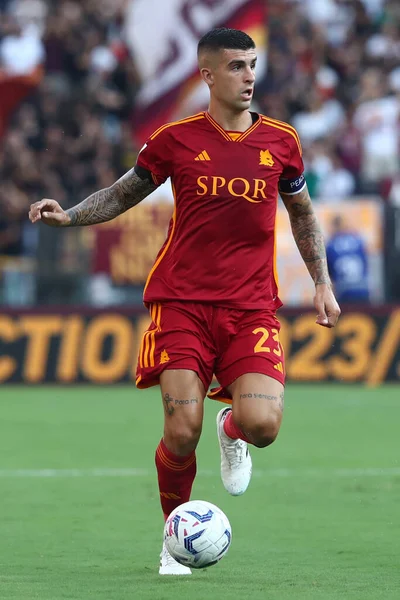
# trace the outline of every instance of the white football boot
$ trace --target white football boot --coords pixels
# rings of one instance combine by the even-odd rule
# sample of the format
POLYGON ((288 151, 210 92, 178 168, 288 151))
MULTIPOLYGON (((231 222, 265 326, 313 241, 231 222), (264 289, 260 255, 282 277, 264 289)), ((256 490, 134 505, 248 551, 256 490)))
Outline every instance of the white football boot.
POLYGON ((232 439, 225 433, 223 425, 225 420, 232 408, 224 408, 218 413, 216 421, 217 423, 217 433, 219 441, 221 456, 221 476, 224 487, 231 495, 237 496, 243 494, 246 490, 250 482, 252 471, 252 462, 247 443, 240 439, 232 439))
POLYGON ((179 563, 171 556, 166 547, 164 542, 160 556, 160 560, 159 575, 191 575, 192 573, 189 567, 184 566, 179 563))

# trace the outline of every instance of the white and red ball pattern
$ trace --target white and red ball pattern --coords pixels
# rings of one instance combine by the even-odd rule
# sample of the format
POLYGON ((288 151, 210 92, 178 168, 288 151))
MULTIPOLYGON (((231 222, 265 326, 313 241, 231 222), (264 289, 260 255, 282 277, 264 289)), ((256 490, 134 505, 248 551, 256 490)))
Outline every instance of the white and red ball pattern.
POLYGON ((180 505, 170 514, 165 524, 164 533, 164 541, 169 552, 178 563, 193 568, 205 568, 217 563, 227 552, 230 546, 232 538, 232 530, 228 519, 221 509, 207 501, 195 500, 180 505))

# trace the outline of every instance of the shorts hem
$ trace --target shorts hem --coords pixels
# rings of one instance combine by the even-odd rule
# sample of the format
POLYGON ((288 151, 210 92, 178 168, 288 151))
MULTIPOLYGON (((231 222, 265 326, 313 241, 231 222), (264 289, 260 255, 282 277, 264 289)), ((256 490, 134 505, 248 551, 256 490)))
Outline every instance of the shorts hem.
POLYGON ((226 388, 238 378, 249 373, 258 373, 261 375, 265 375, 274 379, 283 385, 285 385, 285 374, 276 368, 275 367, 274 363, 258 358, 256 362, 253 356, 252 358, 245 358, 236 362, 235 364, 227 368, 222 374, 217 372, 216 376, 221 387, 226 388))
POLYGON ((192 360, 185 359, 176 363, 166 363, 161 369, 157 370, 157 374, 151 373, 147 374, 139 374, 136 380, 136 387, 139 389, 146 389, 160 384, 160 377, 163 372, 167 370, 190 370, 195 372, 202 383, 207 392, 211 382, 211 377, 208 379, 203 375, 201 373, 197 363, 192 360))
POLYGON ((249 373, 256 373, 263 374, 272 378, 281 383, 284 387, 286 382, 281 380, 283 379, 270 373, 261 373, 258 371, 250 371, 246 370, 245 372, 238 375, 229 383, 225 386, 220 386, 212 389, 207 393, 207 397, 212 400, 227 404, 232 406, 232 397, 230 393, 227 388, 235 380, 242 375, 249 373))

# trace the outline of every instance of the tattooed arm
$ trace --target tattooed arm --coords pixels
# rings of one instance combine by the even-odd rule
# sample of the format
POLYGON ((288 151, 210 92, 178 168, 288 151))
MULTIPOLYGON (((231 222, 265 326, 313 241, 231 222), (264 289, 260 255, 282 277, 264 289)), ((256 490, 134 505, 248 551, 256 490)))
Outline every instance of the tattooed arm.
POLYGON ((314 211, 309 193, 306 187, 303 191, 294 195, 288 195, 281 192, 281 196, 289 215, 293 235, 301 255, 315 284, 330 284, 324 241, 321 229, 314 211))
POLYGON ((336 323, 340 314, 340 309, 333 294, 328 271, 326 254, 324 241, 321 229, 313 208, 310 196, 306 186, 305 189, 297 194, 291 195, 280 193, 289 215, 293 235, 301 255, 316 286, 316 292, 314 300, 314 305, 318 313, 317 324, 328 327, 333 327, 336 323))
POLYGON ((92 225, 105 222, 113 219, 139 203, 157 188, 148 178, 143 179, 138 176, 133 168, 122 177, 111 186, 94 193, 77 205, 65 211, 60 206, 55 200, 44 199, 31 205, 29 215, 30 221, 34 223, 40 220, 51 226, 79 226, 92 225))

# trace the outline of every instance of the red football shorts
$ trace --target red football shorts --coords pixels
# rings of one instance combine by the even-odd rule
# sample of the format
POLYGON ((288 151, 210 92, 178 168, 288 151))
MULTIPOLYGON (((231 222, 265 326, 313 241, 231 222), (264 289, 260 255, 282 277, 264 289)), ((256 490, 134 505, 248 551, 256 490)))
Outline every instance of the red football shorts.
POLYGON ((264 310, 240 310, 190 302, 170 302, 162 304, 154 304, 150 306, 151 323, 143 338, 138 359, 136 384, 138 388, 145 388, 159 384, 160 374, 166 369, 186 369, 195 371, 208 391, 214 373, 221 387, 209 394, 210 398, 230 402, 230 395, 226 388, 241 375, 248 373, 260 373, 271 377, 284 384, 285 377, 284 364, 284 354, 279 338, 280 324, 274 314, 264 310))

